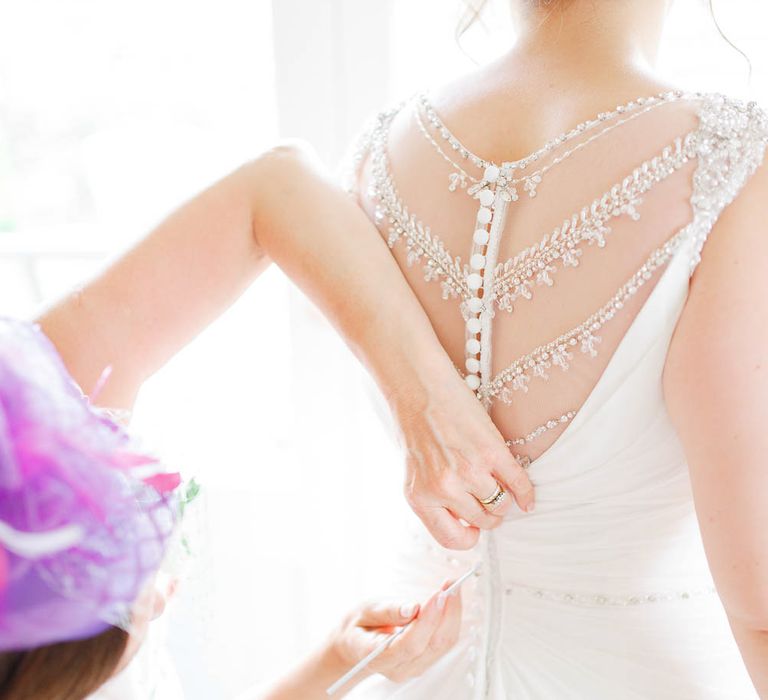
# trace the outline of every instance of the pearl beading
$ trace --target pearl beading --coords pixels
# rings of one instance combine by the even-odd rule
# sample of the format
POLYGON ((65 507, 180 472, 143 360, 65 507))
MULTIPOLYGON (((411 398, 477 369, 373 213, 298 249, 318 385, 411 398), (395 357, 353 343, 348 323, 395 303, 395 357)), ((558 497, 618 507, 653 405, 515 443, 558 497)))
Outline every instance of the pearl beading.
MULTIPOLYGON (((522 183, 526 192, 532 197, 536 197, 536 190, 544 174, 569 157, 602 136, 623 125, 664 104, 688 98, 699 97, 697 93, 689 94, 679 91, 672 91, 645 98, 641 98, 619 106, 614 111, 601 113, 594 119, 588 120, 551 140, 539 149, 520 160, 505 162, 497 166, 505 179, 502 185, 514 189, 515 185, 522 183), (516 179, 510 179, 514 170, 518 169, 523 170, 555 149, 579 137, 604 123, 618 118, 617 121, 557 157, 549 164, 529 175, 516 179), (628 112, 629 116, 619 118, 628 112)), ((418 100, 429 121, 443 139, 447 141, 453 151, 479 168, 484 169, 496 164, 481 158, 468 149, 454 136, 441 119, 425 94, 420 94, 418 100)), ((460 187, 464 189, 469 181, 480 185, 483 181, 473 177, 447 155, 439 144, 429 133, 421 118, 417 108, 417 123, 422 133, 439 153, 456 171, 450 178, 449 190, 454 191, 460 187)), ((517 191, 512 194, 513 199, 517 199, 517 191)))
POLYGON ((449 191, 455 191, 460 187, 465 190, 468 182, 479 183, 480 179, 474 177, 467 172, 444 152, 440 145, 429 132, 422 118, 417 103, 414 107, 414 118, 417 126, 424 137, 433 147, 443 160, 447 162, 455 172, 449 174, 449 191))
POLYGON ((627 607, 648 604, 671 602, 683 602, 712 596, 716 594, 715 586, 709 586, 676 591, 668 591, 620 596, 602 593, 591 594, 587 593, 565 592, 522 585, 506 585, 505 594, 509 596, 519 593, 523 593, 547 601, 585 607, 627 607))
POLYGON ((507 447, 523 446, 533 442, 544 434, 560 426, 570 423, 576 415, 576 411, 569 411, 558 418, 552 419, 541 425, 525 436, 520 438, 511 439, 506 441, 507 447))

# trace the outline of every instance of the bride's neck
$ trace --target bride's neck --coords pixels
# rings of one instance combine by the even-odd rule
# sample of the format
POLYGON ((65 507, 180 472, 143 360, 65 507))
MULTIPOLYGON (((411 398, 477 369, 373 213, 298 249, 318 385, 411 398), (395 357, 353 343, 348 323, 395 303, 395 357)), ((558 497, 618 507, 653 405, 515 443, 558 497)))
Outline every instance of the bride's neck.
POLYGON ((595 75, 633 71, 647 72, 653 69, 671 0, 557 0, 553 3, 542 4, 528 0, 516 0, 514 10, 519 31, 518 38, 512 53, 517 59, 534 64, 540 69, 583 75, 595 75))

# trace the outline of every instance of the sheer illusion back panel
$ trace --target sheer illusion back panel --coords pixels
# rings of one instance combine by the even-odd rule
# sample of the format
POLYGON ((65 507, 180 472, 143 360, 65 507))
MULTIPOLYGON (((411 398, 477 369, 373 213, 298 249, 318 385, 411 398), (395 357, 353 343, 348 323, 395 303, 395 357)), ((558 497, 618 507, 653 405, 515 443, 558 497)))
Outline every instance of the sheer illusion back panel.
MULTIPOLYGON (((489 228, 478 220, 481 192, 473 192, 473 181, 457 182, 455 162, 471 177, 482 180, 485 170, 464 153, 498 164, 522 152, 515 143, 503 143, 493 131, 475 129, 460 107, 441 115, 427 98, 409 103, 393 117, 384 140, 391 182, 411 215, 443 243, 447 259, 461 258, 456 265, 461 275, 471 275, 477 254, 495 266, 493 317, 488 327, 490 370, 483 387, 521 357, 531 370, 516 381, 505 382, 489 400, 493 419, 518 454, 534 459, 556 440, 594 388, 620 342, 661 275, 661 268, 648 274, 612 318, 597 328, 582 353, 583 338, 567 340, 566 354, 553 362, 551 351, 542 367, 533 366, 528 354, 577 327, 607 303, 653 254, 692 220, 690 201, 695 161, 691 145, 684 140, 697 126, 695 99, 669 93, 669 97, 643 100, 589 121, 569 137, 553 135, 552 147, 523 167, 514 167, 503 217, 494 216, 499 230, 497 255, 476 243, 476 231, 489 228), (631 185, 628 198, 619 187, 622 183, 631 185)), ((406 246, 394 245, 392 250, 456 366, 466 373, 467 342, 479 337, 467 330, 470 312, 460 298, 445 299, 442 286, 426 279, 423 268, 429 256, 419 257, 406 246)), ((390 214, 375 197, 380 178, 374 151, 362 167, 363 203, 386 237, 391 227, 390 214)), ((486 278, 489 269, 478 270, 486 278)))

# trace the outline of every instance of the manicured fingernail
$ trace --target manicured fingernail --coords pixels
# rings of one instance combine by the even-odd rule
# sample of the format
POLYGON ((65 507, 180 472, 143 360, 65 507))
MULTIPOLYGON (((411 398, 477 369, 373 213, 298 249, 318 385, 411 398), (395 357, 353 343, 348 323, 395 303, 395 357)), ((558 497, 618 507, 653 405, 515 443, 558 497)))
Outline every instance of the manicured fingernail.
POLYGON ((447 597, 444 591, 438 595, 437 602, 437 609, 438 611, 442 611, 446 605, 446 601, 447 597))
POLYGON ((526 506, 525 512, 530 513, 534 511, 535 509, 535 504, 533 501, 526 506))
POLYGON ((400 608, 400 613, 403 618, 409 619, 413 617, 417 611, 418 605, 413 603, 404 605, 400 608))

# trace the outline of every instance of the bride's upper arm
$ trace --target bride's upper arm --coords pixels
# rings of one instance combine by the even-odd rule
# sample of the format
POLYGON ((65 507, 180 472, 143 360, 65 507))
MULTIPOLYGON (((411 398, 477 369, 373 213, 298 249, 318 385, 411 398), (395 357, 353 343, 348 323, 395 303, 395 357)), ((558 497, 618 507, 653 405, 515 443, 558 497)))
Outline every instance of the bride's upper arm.
POLYGON ((768 164, 764 162, 736 199, 723 213, 710 236, 692 282, 690 295, 671 345, 664 377, 664 390, 670 414, 681 439, 689 463, 696 508, 712 573, 730 618, 741 625, 756 629, 768 629, 768 164))

